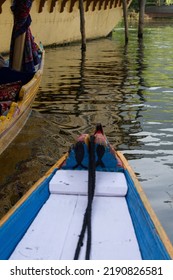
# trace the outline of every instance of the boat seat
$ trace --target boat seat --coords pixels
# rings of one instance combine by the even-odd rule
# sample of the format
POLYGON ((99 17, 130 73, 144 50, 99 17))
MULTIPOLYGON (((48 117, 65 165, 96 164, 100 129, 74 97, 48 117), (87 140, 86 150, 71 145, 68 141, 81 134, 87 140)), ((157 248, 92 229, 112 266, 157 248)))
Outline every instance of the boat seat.
MULTIPOLYGON (((68 171, 64 172, 58 171, 50 183, 50 194, 49 198, 24 236, 10 257, 11 260, 18 259, 60 259, 69 260, 73 259, 76 247, 81 229, 84 215, 87 204, 87 171, 68 171), (78 193, 81 188, 82 190, 78 193)), ((92 236, 91 259, 99 260, 103 259, 110 260, 130 260, 141 259, 140 253, 131 218, 129 213, 125 195, 127 191, 127 185, 123 186, 120 196, 121 183, 125 182, 124 173, 111 173, 112 177, 110 181, 108 172, 98 172, 96 175, 96 194, 93 199, 92 216, 92 236), (115 191, 116 188, 117 195, 115 191)), ((81 251, 80 259, 84 259, 85 255, 86 237, 85 235, 84 244, 81 251)))
MULTIPOLYGON (((55 194, 60 194, 87 195, 88 187, 88 171, 78 170, 58 170, 52 179, 50 183, 49 188, 50 193, 55 194)), ((127 193, 127 189, 128 189, 127 185, 126 180, 123 173, 115 172, 104 172, 96 171, 96 182, 95 196, 125 196, 127 193)))

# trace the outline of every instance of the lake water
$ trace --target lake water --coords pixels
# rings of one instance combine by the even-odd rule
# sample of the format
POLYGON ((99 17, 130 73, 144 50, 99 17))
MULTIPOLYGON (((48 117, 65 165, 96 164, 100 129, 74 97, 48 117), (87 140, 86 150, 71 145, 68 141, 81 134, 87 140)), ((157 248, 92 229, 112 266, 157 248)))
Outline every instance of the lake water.
POLYGON ((0 168, 1 172, 0 185, 0 215, 3 216, 11 207, 49 167, 53 165, 60 156, 67 151, 69 147, 80 133, 94 131, 96 123, 101 122, 105 133, 113 146, 124 153, 137 175, 149 200, 160 220, 170 239, 173 243, 173 156, 173 35, 173 21, 167 21, 146 23, 143 42, 139 42, 137 38, 137 27, 130 23, 129 34, 129 44, 124 47, 124 34, 122 28, 117 28, 111 38, 92 41, 87 43, 87 50, 85 54, 80 53, 80 45, 69 46, 58 48, 46 49, 46 53, 44 73, 40 90, 33 105, 33 110, 23 130, 9 147, 0 157, 0 168))

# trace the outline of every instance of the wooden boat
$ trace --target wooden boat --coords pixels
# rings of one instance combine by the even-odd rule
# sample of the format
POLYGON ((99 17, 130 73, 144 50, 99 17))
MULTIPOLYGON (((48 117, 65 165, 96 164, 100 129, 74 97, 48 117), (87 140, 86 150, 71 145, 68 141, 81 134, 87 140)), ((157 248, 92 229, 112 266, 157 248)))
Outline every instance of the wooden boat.
POLYGON ((0 126, 0 155, 13 140, 23 127, 28 117, 31 110, 31 106, 33 102, 39 87, 43 71, 44 51, 41 42, 38 46, 34 41, 34 39, 31 33, 30 26, 31 23, 30 10, 32 6, 32 1, 30 0, 24 2, 20 0, 16 1, 12 1, 10 12, 12 9, 14 21, 13 30, 11 36, 9 63, 5 63, 4 57, 0 57, 0 126))
MULTIPOLYGON (((79 0, 67 0, 63 1, 53 0, 34 0, 32 5, 31 16, 32 18, 33 32, 36 41, 42 40, 41 41, 44 46, 56 44, 61 45, 73 42, 81 41, 80 23, 79 0)), ((123 11, 121 0, 84 0, 85 18, 85 25, 86 39, 89 40, 104 37, 106 37, 122 19, 123 11)), ((10 11, 11 1, 7 0, 0 0, 0 25, 2 30, 6 30, 5 34, 2 34, 0 48, 0 52, 4 52, 8 51, 10 39, 10 36, 13 24, 13 19, 10 11)), ((132 0, 127 0, 127 5, 129 6, 132 0)))
POLYGON ((168 6, 164 5, 158 6, 152 5, 154 6, 146 6, 145 9, 145 14, 150 17, 153 18, 171 18, 173 15, 173 7, 172 5, 168 6))
POLYGON ((16 71, 11 70, 6 67, 0 68, 0 101, 1 99, 1 90, 7 92, 7 95, 11 95, 17 95, 17 100, 15 96, 11 98, 13 100, 7 100, 0 102, 0 104, 6 104, 5 111, 0 114, 0 155, 4 151, 17 135, 21 130, 25 124, 28 118, 31 111, 31 107, 34 100, 40 84, 43 71, 44 57, 44 52, 42 49, 41 54, 41 62, 38 69, 34 74, 24 73, 16 71))
POLYGON ((0 259, 79 259, 126 259, 144 259, 164 260, 173 258, 173 248, 167 236, 150 205, 132 169, 121 152, 116 152, 108 142, 102 130, 101 126, 98 126, 94 136, 90 137, 86 134, 79 137, 75 145, 72 146, 68 153, 63 156, 21 199, 4 217, 0 222, 0 259))

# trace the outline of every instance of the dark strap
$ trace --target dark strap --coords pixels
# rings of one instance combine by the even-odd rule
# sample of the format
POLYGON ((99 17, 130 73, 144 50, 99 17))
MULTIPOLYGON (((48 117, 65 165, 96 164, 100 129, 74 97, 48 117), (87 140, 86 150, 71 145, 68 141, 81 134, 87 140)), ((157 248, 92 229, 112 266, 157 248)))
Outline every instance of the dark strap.
POLYGON ((105 147, 102 145, 98 144, 96 150, 97 156, 96 167, 100 166, 100 167, 104 168, 105 166, 102 160, 103 157, 105 153, 105 147))
POLYGON ((95 137, 93 136, 90 137, 89 150, 89 155, 88 184, 88 202, 86 210, 84 216, 83 223, 80 235, 79 236, 78 242, 75 253, 74 258, 74 260, 77 260, 79 257, 80 251, 83 244, 83 241, 86 229, 87 227, 87 242, 85 259, 88 260, 90 259, 91 246, 92 234, 91 224, 92 204, 93 199, 95 190, 95 141, 95 137))
POLYGON ((87 168, 82 164, 82 162, 84 158, 85 152, 84 148, 84 144, 81 142, 77 142, 75 146, 74 145, 75 157, 77 164, 72 168, 75 169, 79 167, 83 167, 81 168, 85 169, 87 168))
POLYGON ((92 206, 93 199, 95 190, 95 168, 95 137, 93 136, 90 137, 89 156, 89 161, 88 186, 88 202, 87 221, 87 234, 88 232, 87 239, 86 255, 85 259, 88 260, 90 259, 91 245, 92 236, 91 225, 92 206))

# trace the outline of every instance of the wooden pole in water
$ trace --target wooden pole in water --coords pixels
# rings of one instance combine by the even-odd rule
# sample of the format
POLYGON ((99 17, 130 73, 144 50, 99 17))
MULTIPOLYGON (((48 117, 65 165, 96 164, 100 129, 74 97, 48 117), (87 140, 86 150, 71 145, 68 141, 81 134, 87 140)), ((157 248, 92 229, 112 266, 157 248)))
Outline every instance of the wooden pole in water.
POLYGON ((144 20, 145 8, 146 0, 138 0, 139 6, 139 16, 138 31, 138 38, 143 38, 143 34, 144 20))
POLYGON ((122 0, 123 10, 124 23, 125 33, 125 42, 127 45, 128 41, 128 26, 127 11, 127 4, 126 0, 122 0))
POLYGON ((79 4, 80 16, 80 25, 81 37, 82 41, 81 48, 83 51, 86 51, 86 42, 85 27, 85 16, 84 7, 83 0, 79 0, 79 4))

